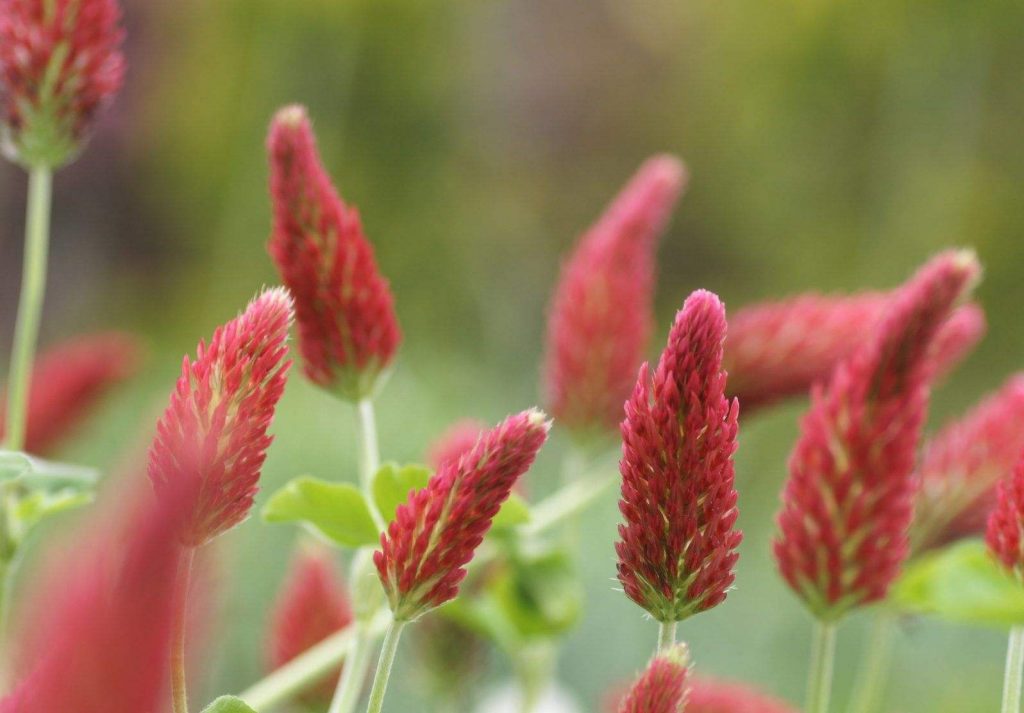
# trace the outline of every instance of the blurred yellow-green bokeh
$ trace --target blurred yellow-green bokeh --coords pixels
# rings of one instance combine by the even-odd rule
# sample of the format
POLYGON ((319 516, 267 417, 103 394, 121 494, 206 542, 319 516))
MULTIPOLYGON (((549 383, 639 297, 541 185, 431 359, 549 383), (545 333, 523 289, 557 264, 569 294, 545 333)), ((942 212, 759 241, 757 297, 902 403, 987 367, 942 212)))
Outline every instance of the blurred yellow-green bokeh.
MULTIPOLYGON (((56 180, 50 280, 43 343, 104 326, 138 332, 150 345, 146 368, 60 456, 108 468, 131 461, 144 448, 184 354, 276 276, 264 248, 270 224, 263 138, 274 108, 296 100, 309 106, 327 164, 344 196, 359 207, 382 268, 392 282, 405 338, 395 374, 378 403, 385 459, 415 460, 446 423, 466 415, 492 421, 537 402, 544 313, 562 255, 637 165, 652 152, 673 151, 688 161, 692 184, 659 251, 658 343, 683 297, 699 286, 719 292, 731 310, 754 300, 812 289, 827 291, 891 286, 938 249, 955 244, 975 247, 987 269, 978 297, 988 312, 989 334, 977 352, 935 395, 931 421, 939 424, 1024 365, 1024 199, 1024 4, 1014 0, 884 2, 833 0, 298 0, 125 0, 130 70, 125 90, 103 118, 88 151, 56 180)), ((774 571, 768 548, 777 496, 803 403, 797 402, 744 421, 737 467, 744 541, 735 590, 721 607, 681 625, 700 672, 751 680, 795 702, 802 699, 811 621, 774 571)), ((254 518, 222 540, 217 575, 220 604, 207 665, 193 671, 198 697, 239 690, 264 672, 263 629, 297 531, 254 518)), ((618 591, 614 577, 615 497, 610 493, 582 522, 587 608, 560 661, 560 677, 592 711, 611 682, 632 676, 648 658, 657 628, 618 591)), ((905 622, 885 711, 944 713, 994 710, 999 701, 1005 634, 921 620, 905 622)), ((295 371, 276 421, 276 439, 264 475, 264 493, 296 474, 352 478, 355 471, 354 419, 350 409, 308 386, 295 371)), ((6 355, 18 290, 25 180, 19 170, 0 168, 0 321, 6 355)), ((842 628, 836 676, 837 711, 848 694, 868 617, 859 615, 842 628)), ((551 490, 566 442, 558 431, 529 478, 531 493, 551 490)), ((419 710, 414 676, 400 656, 389 710, 419 710)))

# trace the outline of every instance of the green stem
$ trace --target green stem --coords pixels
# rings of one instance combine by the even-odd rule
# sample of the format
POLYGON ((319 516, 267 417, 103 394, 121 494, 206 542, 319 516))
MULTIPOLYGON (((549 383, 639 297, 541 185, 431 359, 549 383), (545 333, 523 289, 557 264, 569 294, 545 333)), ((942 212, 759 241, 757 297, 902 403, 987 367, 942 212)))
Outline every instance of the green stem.
POLYGON ((195 552, 194 548, 187 547, 182 555, 177 574, 175 612, 174 616, 171 658, 171 681, 173 713, 188 713, 186 670, 186 640, 188 595, 195 552))
POLYGON ((836 623, 817 621, 815 625, 814 636, 812 645, 807 693, 806 713, 828 713, 833 672, 836 637, 836 623))
POLYGON ((21 289, 8 378, 5 446, 11 450, 23 450, 25 443, 28 396, 44 297, 47 265, 52 185, 52 170, 45 166, 36 166, 30 170, 21 289))
POLYGON ((378 530, 383 531, 386 525, 374 503, 372 488, 373 479, 380 467, 380 459, 374 406, 371 398, 363 398, 357 403, 358 423, 358 431, 360 447, 360 483, 372 516, 377 526, 378 530))
POLYGON ((559 524, 575 517, 595 502, 616 482, 618 478, 605 478, 597 482, 577 481, 563 487, 531 508, 531 520, 520 527, 521 533, 527 536, 535 536, 559 524))
POLYGON ((878 708, 885 688, 892 659, 893 645, 894 617, 889 612, 881 612, 874 618, 864 654, 862 666, 855 687, 852 701, 847 713, 870 713, 878 708))
POLYGON ((669 622, 659 622, 658 652, 665 651, 676 643, 676 636, 677 622, 673 621, 669 622))
POLYGON ((352 713, 357 705, 368 673, 376 638, 367 628, 365 624, 358 622, 354 624, 355 632, 347 663, 344 668, 329 709, 328 713, 352 713))
POLYGON ((369 698, 367 713, 381 713, 383 702, 402 630, 407 622, 393 621, 386 634, 382 648, 369 698))
POLYGON ((1001 713, 1020 713, 1021 709, 1022 685, 1022 676, 1024 676, 1024 627, 1018 626, 1010 630, 1006 662, 1001 713))
POLYGON ((354 641, 354 627, 348 627, 334 634, 274 671, 239 695, 250 707, 262 713, 286 702, 306 688, 310 682, 325 676, 343 662, 354 641))

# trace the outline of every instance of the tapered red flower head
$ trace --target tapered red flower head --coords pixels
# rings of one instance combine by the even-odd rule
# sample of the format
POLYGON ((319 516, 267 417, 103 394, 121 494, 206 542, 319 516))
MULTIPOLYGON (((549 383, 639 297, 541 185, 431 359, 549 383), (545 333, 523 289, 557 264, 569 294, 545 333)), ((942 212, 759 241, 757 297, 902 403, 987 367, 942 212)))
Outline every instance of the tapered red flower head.
POLYGON ((689 662, 688 650, 684 644, 677 644, 653 658, 647 668, 635 681, 618 708, 619 713, 683 713, 684 709, 689 710, 686 704, 686 685, 689 662))
POLYGON ((733 455, 736 448, 738 403, 725 398, 726 375, 721 366, 726 323, 724 306, 714 294, 702 290, 692 293, 678 314, 652 380, 646 363, 641 370, 621 428, 623 438, 621 511, 625 522, 619 527, 618 576, 627 596, 661 622, 677 621, 720 604, 734 579, 733 571, 742 534, 734 528, 737 516, 733 455))
POLYGON ((581 437, 612 431, 622 417, 622 404, 627 397, 651 333, 654 280, 654 250, 687 177, 684 166, 672 156, 657 156, 646 162, 594 226, 584 234, 564 266, 550 307, 543 380, 546 401, 557 421, 581 437))
POLYGON ((266 451, 273 438, 267 433, 276 405, 284 389, 288 367, 286 339, 292 316, 292 302, 285 289, 275 288, 258 295, 241 315, 216 330, 208 346, 200 341, 194 362, 185 356, 180 377, 168 407, 157 427, 157 434, 149 452, 148 474, 158 494, 173 488, 184 488, 191 500, 191 518, 180 534, 185 545, 197 547, 243 521, 251 508, 266 451))
MULTIPOLYGON (((306 547, 295 556, 274 610, 269 647, 268 663, 271 669, 276 669, 336 632, 349 626, 353 619, 352 609, 346 589, 340 580, 329 553, 318 548, 306 547)), ((341 670, 340 666, 336 671, 325 675, 320 681, 314 682, 302 696, 303 701, 312 706, 330 701, 341 670)))
POLYGON ((342 202, 318 156, 314 135, 304 108, 292 105, 279 111, 272 122, 268 142, 271 174, 270 185, 273 207, 273 229, 268 248, 284 282, 294 296, 300 348, 307 378, 347 400, 357 400, 371 394, 392 361, 401 338, 389 285, 377 267, 372 246, 365 237, 358 212, 342 202))
POLYGON ((24 677, 0 708, 15 713, 55 713, 62 710, 78 713, 133 713, 162 710, 163 694, 169 675, 169 652, 171 647, 175 575, 182 550, 174 537, 187 513, 176 493, 169 492, 156 503, 150 492, 136 502, 133 493, 126 507, 124 491, 120 491, 115 507, 108 507, 112 501, 101 498, 100 512, 88 522, 99 527, 70 542, 32 588, 28 611, 17 618, 20 626, 15 664, 24 677))
POLYGON ((550 424, 539 410, 529 410, 510 417, 482 435, 473 448, 455 460, 446 460, 425 488, 411 494, 408 500, 397 509, 395 518, 381 537, 381 549, 374 554, 374 561, 395 617, 398 621, 409 621, 455 597, 465 573, 464 567, 472 558, 502 504, 508 497, 517 479, 527 471, 546 438, 550 424))
POLYGON ((427 462, 435 471, 440 469, 445 461, 456 459, 473 448, 481 436, 487 429, 486 424, 473 419, 464 419, 454 423, 445 430, 430 446, 427 453, 427 462))
POLYGON ((920 488, 911 535, 915 555, 954 540, 983 532, 988 516, 995 504, 996 484, 1010 474, 1024 447, 1024 374, 1017 374, 1008 380, 1000 390, 991 395, 960 419, 949 424, 926 443, 918 474, 920 488))
POLYGON ((686 713, 798 713, 796 708, 782 701, 745 684, 722 681, 700 677, 694 677, 689 688, 686 709, 686 713))
POLYGON ((813 390, 811 408, 803 419, 801 434, 790 458, 790 476, 784 488, 774 553, 783 577, 819 618, 833 621, 852 608, 883 598, 908 553, 908 535, 917 481, 911 474, 935 364, 930 356, 936 334, 956 303, 973 285, 981 271, 972 253, 950 252, 935 257, 900 290, 876 334, 836 369, 828 383, 813 390))
POLYGON ((119 48, 123 38, 120 22, 120 10, 115 0, 0 0, 0 131, 4 150, 12 159, 27 165, 59 166, 72 158, 86 138, 97 112, 120 88, 124 72, 124 60, 119 48))
POLYGON ((135 374, 139 361, 140 349, 135 339, 127 335, 108 333, 81 337, 59 344, 46 352, 34 366, 28 407, 25 450, 38 454, 47 454, 74 430, 112 388, 135 374))
MULTIPOLYGON (((807 294, 781 301, 758 304, 739 310, 730 321, 725 353, 725 364, 730 376, 730 394, 739 398, 746 414, 757 408, 788 397, 806 393, 814 383, 827 379, 840 361, 850 356, 863 341, 865 335, 877 329, 896 295, 892 293, 869 292, 845 297, 807 294)), ((970 352, 985 332, 984 312, 977 305, 965 305, 955 311, 945 322, 933 345, 937 376, 950 370, 970 352)))
POLYGON ((1002 565, 1019 577, 1024 578, 1024 539, 1021 534, 1024 529, 1024 451, 1018 458, 1011 473, 997 484, 997 502, 989 517, 987 525, 986 540, 989 549, 1002 565))

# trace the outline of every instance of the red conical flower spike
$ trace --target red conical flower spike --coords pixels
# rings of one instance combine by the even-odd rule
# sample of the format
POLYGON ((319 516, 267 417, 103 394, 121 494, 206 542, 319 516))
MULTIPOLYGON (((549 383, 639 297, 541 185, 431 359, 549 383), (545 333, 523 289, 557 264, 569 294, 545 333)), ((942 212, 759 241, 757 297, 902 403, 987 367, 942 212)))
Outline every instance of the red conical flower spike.
POLYGON ((988 519, 986 541, 990 550, 1003 566, 1019 577, 1024 577, 1024 546, 1022 546, 1022 530, 1024 530, 1024 452, 1018 459, 1011 473, 999 482, 997 489, 997 502, 988 519))
POLYGON ((436 471, 440 469, 443 463, 449 460, 455 460, 473 448, 481 436, 487 429, 486 424, 473 419, 464 419, 453 424, 440 435, 430 446, 427 453, 427 463, 436 471))
POLYGON ((120 88, 124 72, 124 59, 119 49, 124 33, 119 27, 120 11, 115 0, 0 0, 0 143, 12 159, 27 165, 59 166, 71 158, 85 139, 97 112, 120 88))
POLYGON ((1024 448, 1024 374, 1016 374, 1000 390, 983 401, 962 418, 947 425, 926 444, 918 474, 920 487, 911 535, 915 555, 954 540, 983 532, 987 518, 995 504, 996 484, 1010 474, 1024 448))
POLYGON ((135 339, 127 335, 111 333, 80 337, 58 345, 45 353, 34 366, 29 397, 25 447, 27 451, 42 455, 47 454, 76 428, 110 389, 133 375, 138 367, 140 349, 135 339))
MULTIPOLYGON (((873 332, 879 325, 895 295, 891 293, 870 292, 846 297, 807 294, 778 302, 761 303, 739 310, 730 321, 725 353, 725 366, 730 375, 730 395, 738 397, 747 415, 756 408, 790 396, 806 393, 813 383, 827 379, 840 361, 851 355, 863 341, 864 335, 873 332)), ((977 305, 965 305, 954 312, 943 326, 933 346, 937 375, 949 371, 970 352, 985 332, 984 312, 977 305)))
POLYGON ((401 338, 389 287, 376 265, 372 247, 365 237, 358 212, 342 202, 320 160, 310 122, 303 107, 291 105, 279 111, 273 119, 268 140, 271 173, 270 184, 273 207, 273 229, 268 248, 284 282, 295 298, 300 347, 308 379, 346 399, 358 400, 371 394, 381 375, 390 366, 401 338))
POLYGON ((747 685, 699 677, 695 677, 689 689, 686 708, 686 713, 798 713, 797 708, 747 685))
POLYGON ((386 533, 381 536, 381 549, 375 553, 374 560, 396 620, 409 621, 455 597, 465 573, 464 567, 472 558, 502 504, 508 497, 516 481, 530 466, 546 438, 550 424, 539 410, 529 410, 510 417, 482 435, 474 447, 456 460, 445 461, 426 487, 410 495, 408 501, 399 507, 386 533))
POLYGON ((244 313, 216 330, 208 346, 200 341, 195 362, 185 357, 181 374, 167 409, 157 426, 157 435, 149 451, 148 473, 158 495, 172 488, 184 487, 191 500, 191 517, 181 534, 182 543, 196 548, 244 520, 253 503, 261 468, 272 438, 267 432, 277 403, 284 389, 288 367, 286 339, 292 316, 292 302, 284 288, 267 290, 252 301, 244 313))
POLYGON ((677 644, 653 658, 647 668, 636 680, 618 708, 619 713, 682 713, 690 708, 686 704, 686 683, 689 655, 685 644, 677 644))
POLYGON ((742 534, 734 528, 737 516, 733 455, 736 448, 738 404, 725 398, 726 375, 721 366, 726 329, 725 308, 714 294, 702 290, 692 293, 678 314, 652 380, 646 363, 641 370, 621 428, 623 439, 621 512, 626 522, 619 527, 618 576, 627 596, 661 622, 679 621, 721 603, 734 579, 733 571, 742 534))
MULTIPOLYGON (((278 668, 334 633, 347 627, 354 618, 346 589, 341 582, 328 552, 308 547, 296 554, 274 610, 268 660, 271 670, 278 668)), ((302 700, 311 706, 330 702, 341 671, 341 667, 312 684, 302 696, 302 700)))
POLYGON ((673 156, 656 156, 644 164, 595 225, 583 235, 563 268, 549 311, 544 376, 545 399, 556 420, 580 437, 613 430, 622 416, 622 410, 651 333, 654 280, 654 250, 686 181, 685 167, 673 156))
POLYGON ((27 615, 19 616, 18 668, 25 676, 0 706, 0 710, 12 713, 136 713, 163 710, 165 685, 169 677, 169 653, 171 649, 175 575, 182 550, 175 537, 186 514, 177 495, 170 491, 156 503, 151 492, 145 492, 145 502, 125 504, 124 491, 118 491, 117 508, 99 504, 103 510, 89 522, 99 525, 99 532, 91 532, 69 544, 25 599, 30 605, 27 615))
POLYGON ((957 301, 973 287, 980 270, 973 253, 948 251, 932 260, 899 291, 876 335, 837 367, 828 383, 813 390, 811 408, 802 421, 801 435, 790 458, 790 475, 783 492, 774 551, 782 576, 818 617, 834 621, 850 609, 883 598, 908 553, 908 530, 912 519, 916 480, 911 473, 935 364, 930 356, 936 334, 957 301))

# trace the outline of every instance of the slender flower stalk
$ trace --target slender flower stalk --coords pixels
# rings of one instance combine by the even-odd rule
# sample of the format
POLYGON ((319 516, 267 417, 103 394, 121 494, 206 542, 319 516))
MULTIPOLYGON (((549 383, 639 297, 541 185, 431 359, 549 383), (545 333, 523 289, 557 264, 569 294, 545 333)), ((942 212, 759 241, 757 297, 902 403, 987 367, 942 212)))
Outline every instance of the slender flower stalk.
POLYGON ((790 476, 783 491, 774 554, 784 579, 820 620, 833 623, 853 608, 883 599, 909 552, 908 536, 917 484, 912 472, 934 366, 929 354, 934 337, 956 303, 974 285, 980 270, 972 253, 947 252, 933 259, 902 288, 875 336, 836 369, 828 383, 814 388, 811 407, 803 420, 801 434, 790 458, 790 476))
POLYGON ((895 628, 895 617, 886 610, 876 614, 865 646, 862 666, 857 678, 850 704, 847 709, 848 713, 872 713, 877 710, 884 693, 892 660, 895 628))
POLYGON ((722 368, 723 343, 726 336, 725 308, 714 294, 699 289, 688 298, 678 314, 652 378, 647 364, 642 366, 621 427, 623 439, 621 512, 625 522, 619 527, 618 576, 627 596, 663 624, 676 622, 722 603, 732 582, 742 533, 735 529, 737 514, 733 459, 738 431, 738 403, 725 397, 726 375, 722 368))
POLYGON ((411 494, 407 502, 400 506, 386 533, 381 536, 381 548, 374 554, 374 561, 396 621, 407 622, 454 598, 466 573, 464 567, 472 558, 502 504, 508 497, 516 481, 530 466, 546 438, 550 424, 539 410, 529 410, 510 417, 482 435, 473 448, 454 461, 446 461, 425 488, 411 494))
MULTIPOLYGON (((282 666, 338 631, 348 628, 354 619, 347 591, 339 579, 329 553, 318 547, 307 545, 295 555, 274 609, 273 620, 268 648, 268 661, 272 670, 282 666)), ((341 671, 339 667, 325 673, 324 677, 301 693, 300 700, 311 707, 330 701, 341 671)))
POLYGON ((618 708, 618 713, 683 713, 687 695, 686 685, 689 662, 689 652, 684 644, 677 644, 661 651, 653 658, 647 668, 635 681, 618 708))
POLYGON ((819 621, 815 623, 815 629, 812 645, 808 678, 807 697, 805 709, 806 713, 828 713, 830 700, 835 656, 836 632, 836 624, 831 622, 819 621))
POLYGON ((1024 678, 1024 627, 1015 626, 1010 631, 1005 670, 1001 713, 1019 713, 1021 709, 1022 693, 1024 678))
POLYGON ((610 432, 621 419, 622 403, 628 396, 652 329, 652 303, 655 277, 654 256, 657 241, 687 180, 686 169, 678 159, 662 154, 646 161, 601 217, 580 239, 563 268, 549 311, 543 379, 544 398, 556 420, 580 440, 610 432))
POLYGON ((381 713, 384 699, 402 631, 408 622, 394 620, 386 633, 369 698, 367 713, 381 713))
POLYGON ((115 0, 1 0, 0 5, 0 144, 9 157, 25 166, 56 168, 73 158, 85 141, 98 111, 120 89, 125 68, 120 46, 124 35, 120 27, 120 10, 115 0))
POLYGON ((271 172, 270 183, 273 211, 273 228, 268 248, 285 284, 294 295, 299 339, 305 374, 312 382, 347 400, 359 403, 371 397, 390 366, 401 339, 390 288, 377 267, 372 246, 365 237, 358 212, 342 201, 321 162, 310 122, 303 106, 291 105, 280 110, 273 119, 267 143, 271 172))
POLYGON ((171 683, 172 705, 174 713, 188 713, 188 704, 186 670, 186 636, 188 617, 188 606, 195 552, 195 548, 187 548, 180 559, 178 569, 175 576, 175 607, 171 648, 171 683))

